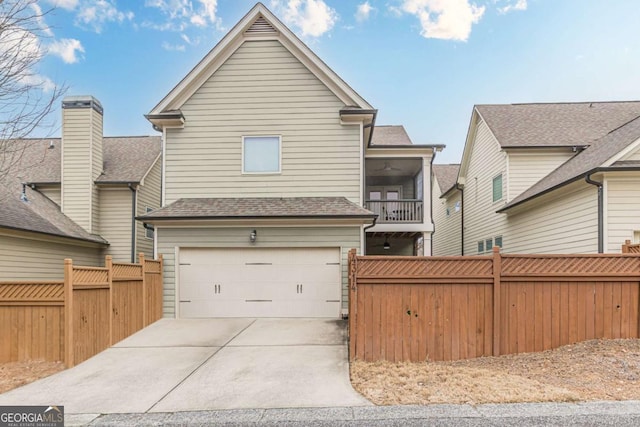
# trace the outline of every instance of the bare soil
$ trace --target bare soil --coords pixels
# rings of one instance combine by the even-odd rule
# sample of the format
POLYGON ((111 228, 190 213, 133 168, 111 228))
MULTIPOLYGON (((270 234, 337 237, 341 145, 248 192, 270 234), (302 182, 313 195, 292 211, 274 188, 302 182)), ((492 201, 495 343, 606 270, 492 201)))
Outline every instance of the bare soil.
POLYGON ((560 402, 606 400, 640 400, 640 339, 624 340, 592 340, 538 353, 529 353, 446 362, 400 363, 379 362, 371 363, 356 361, 351 364, 351 381, 356 390, 378 405, 451 403, 462 404, 533 402, 560 402))
POLYGON ((25 362, 15 362, 0 364, 0 393, 2 393, 61 371, 65 369, 64 364, 60 362, 30 361, 25 362))

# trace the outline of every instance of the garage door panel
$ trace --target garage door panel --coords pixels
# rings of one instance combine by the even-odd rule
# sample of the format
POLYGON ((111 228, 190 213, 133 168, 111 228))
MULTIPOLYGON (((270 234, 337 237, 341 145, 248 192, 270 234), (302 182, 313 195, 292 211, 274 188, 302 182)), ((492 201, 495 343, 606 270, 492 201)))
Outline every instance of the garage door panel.
POLYGON ((180 252, 180 317, 339 317, 341 304, 341 285, 340 248, 240 248, 217 249, 182 248, 180 252))

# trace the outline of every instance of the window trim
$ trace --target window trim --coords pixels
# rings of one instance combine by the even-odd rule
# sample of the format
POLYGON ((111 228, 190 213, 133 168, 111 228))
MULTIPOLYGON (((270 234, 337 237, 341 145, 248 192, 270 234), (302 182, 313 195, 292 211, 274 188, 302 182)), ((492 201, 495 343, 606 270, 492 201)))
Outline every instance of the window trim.
POLYGON ((266 135, 258 134, 256 135, 243 135, 241 145, 241 171, 242 175, 273 175, 282 173, 282 135, 266 135), (278 138, 278 171, 253 172, 245 170, 245 140, 248 138, 278 138))
POLYGON ((477 250, 478 254, 482 254, 485 253, 485 249, 484 246, 485 240, 483 239, 484 240, 479 240, 477 243, 477 250))
POLYGON ((502 201, 504 198, 504 191, 503 173, 501 172, 493 177, 492 180, 492 203, 496 203, 502 201), (495 180, 500 177, 500 198, 496 199, 495 198, 495 194, 494 190, 495 186, 495 180))
MULTIPOLYGON (((155 232, 155 228, 153 229, 151 229, 144 227, 144 235, 145 239, 152 240, 154 240, 155 232), (152 234, 150 238, 147 233, 150 231, 152 234)), ((145 206, 145 214, 150 212, 154 210, 154 208, 147 206, 145 206)))

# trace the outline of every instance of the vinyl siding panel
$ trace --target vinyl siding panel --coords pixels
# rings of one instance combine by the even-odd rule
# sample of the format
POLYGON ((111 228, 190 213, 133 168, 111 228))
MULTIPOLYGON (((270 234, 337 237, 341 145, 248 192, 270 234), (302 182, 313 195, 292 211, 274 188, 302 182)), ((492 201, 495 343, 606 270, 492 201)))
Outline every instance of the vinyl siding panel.
POLYGON ((597 192, 596 188, 581 181, 561 188, 553 192, 534 200, 519 208, 519 213, 509 214, 509 226, 505 238, 505 253, 562 253, 566 254, 581 253, 597 253, 597 192))
POLYGON ((64 213, 89 232, 96 233, 99 227, 99 199, 98 190, 94 183, 102 171, 102 115, 90 108, 69 108, 63 110, 63 136, 62 145, 63 149, 62 164, 62 209, 64 213))
POLYGON ((540 149, 535 150, 513 150, 508 153, 508 162, 509 178, 508 197, 509 201, 512 200, 565 162, 575 154, 568 150, 564 151, 560 150, 540 149))
POLYGON ((0 281, 21 280, 62 280, 64 276, 64 258, 71 258, 76 265, 96 266, 103 265, 104 261, 100 249, 52 242, 43 241, 4 235, 0 235, 0 281))
POLYGON ((606 233, 607 239, 605 243, 605 251, 611 253, 621 253, 621 247, 625 240, 629 240, 634 241, 634 232, 640 231, 640 175, 633 172, 629 178, 606 178, 606 201, 605 205, 606 213, 606 233))
POLYGON ((634 151, 625 156, 622 160, 629 161, 640 161, 640 149, 638 149, 634 151))
POLYGON ((358 126, 345 126, 340 124, 339 111, 345 105, 286 49, 277 41, 246 41, 181 108, 186 120, 184 129, 168 129, 167 134, 166 157, 166 204, 171 203, 181 197, 266 197, 343 196, 360 204, 360 130, 358 126), (279 135, 282 139, 282 172, 278 174, 242 174, 242 135, 279 135))
POLYGON ((448 198, 440 198, 441 192, 437 179, 433 176, 433 217, 435 225, 435 230, 432 237, 433 243, 433 256, 456 256, 461 255, 461 243, 462 238, 461 234, 462 226, 462 209, 456 212, 455 207, 456 203, 461 202, 461 193, 455 189, 448 198), (448 207, 450 214, 446 213, 448 207))
POLYGON ((278 228, 255 227, 224 228, 163 228, 157 229, 158 253, 164 256, 164 317, 175 317, 175 298, 176 294, 175 279, 175 247, 217 247, 221 248, 230 247, 257 247, 261 248, 276 247, 342 247, 342 264, 343 280, 342 303, 343 310, 348 308, 348 301, 347 253, 352 248, 357 248, 360 253, 360 227, 326 227, 278 228), (256 244, 250 246, 248 238, 249 234, 252 229, 257 229, 258 237, 256 244))
POLYGON ((114 261, 127 262, 131 262, 131 214, 132 192, 127 188, 117 189, 102 189, 100 196, 101 201, 100 212, 101 221, 100 226, 100 235, 108 241, 110 245, 106 253, 112 256, 114 261))
MULTIPOLYGON (((139 188, 137 198, 137 215, 144 215, 147 207, 155 209, 160 207, 161 177, 161 162, 160 158, 152 168, 147 176, 144 180, 144 185, 139 188)), ((141 221, 136 221, 136 255, 141 252, 145 253, 145 257, 153 258, 153 239, 146 238, 146 230, 141 221)))
MULTIPOLYGON (((506 203, 506 189, 509 184, 509 178, 507 174, 507 167, 506 154, 501 149, 495 138, 491 133, 485 122, 479 121, 477 128, 469 165, 466 176, 466 183, 464 189, 464 225, 465 255, 477 255, 477 241, 505 234, 506 226, 506 216, 501 214, 495 212, 506 203), (503 199, 499 201, 493 202, 492 195, 493 178, 502 173, 503 199)), ((505 239, 507 246, 509 241, 505 239)))

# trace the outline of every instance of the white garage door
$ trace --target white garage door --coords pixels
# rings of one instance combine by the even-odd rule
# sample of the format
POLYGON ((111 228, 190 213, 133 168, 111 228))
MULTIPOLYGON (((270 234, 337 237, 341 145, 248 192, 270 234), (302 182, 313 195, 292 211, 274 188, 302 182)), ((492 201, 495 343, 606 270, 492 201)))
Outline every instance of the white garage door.
POLYGON ((182 248, 180 252, 179 285, 180 317, 339 317, 341 305, 341 281, 340 250, 336 248, 254 248, 232 249, 182 248))

